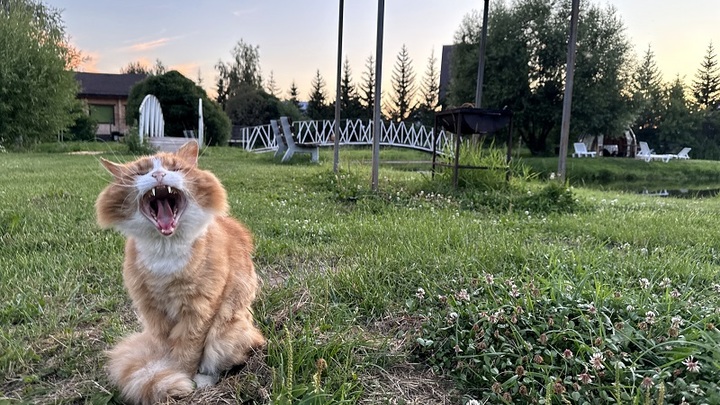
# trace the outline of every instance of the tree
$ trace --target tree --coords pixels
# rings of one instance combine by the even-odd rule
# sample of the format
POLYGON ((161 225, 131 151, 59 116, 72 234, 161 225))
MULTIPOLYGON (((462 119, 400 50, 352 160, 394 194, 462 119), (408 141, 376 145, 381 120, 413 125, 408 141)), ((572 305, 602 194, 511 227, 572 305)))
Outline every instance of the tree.
POLYGON ((125 74, 144 74, 148 76, 153 74, 152 69, 138 61, 134 61, 129 63, 124 67, 120 68, 120 73, 125 74))
POLYGON ((275 97, 278 97, 280 91, 275 80, 273 71, 270 71, 270 72, 266 85, 266 89, 269 94, 275 97))
MULTIPOLYGON (((362 112, 362 106, 354 84, 352 82, 352 73, 349 61, 347 57, 343 65, 343 70, 340 85, 340 105, 341 113, 346 117, 352 119, 359 118, 362 112)), ((334 111, 334 102, 331 106, 334 111)))
MULTIPOLYGON (((548 1, 518 0, 509 5, 496 1, 489 15, 485 78, 482 106, 511 109, 514 113, 513 127, 534 155, 549 153, 559 139, 566 62, 569 2, 557 0, 548 1)), ((603 8, 590 4, 582 8, 579 21, 571 131, 575 136, 586 133, 612 135, 618 133, 632 121, 629 93, 631 50, 621 21, 611 6, 603 8)), ((453 52, 449 98, 449 105, 460 105, 474 100, 478 60, 480 20, 475 17, 464 20, 456 35, 456 45, 453 52)))
POLYGON ((326 86, 325 82, 320 73, 319 69, 318 69, 315 76, 312 81, 311 86, 311 92, 307 107, 306 114, 311 120, 318 120, 329 119, 331 116, 326 99, 325 86, 326 86))
POLYGON ((700 68, 696 74, 696 78, 693 82, 692 89, 692 93, 699 108, 702 109, 713 109, 717 108, 720 101, 720 70, 712 42, 710 42, 705 56, 700 68))
POLYGON ((156 59, 154 66, 150 67, 139 61, 130 62, 124 67, 120 69, 120 72, 124 74, 144 74, 149 76, 156 75, 161 75, 166 73, 166 68, 160 59, 156 59))
POLYGON ((36 0, 1 0, 0 5, 0 86, 0 146, 21 148, 31 143, 52 139, 72 124, 77 116, 72 111, 78 111, 76 96, 78 85, 71 70, 77 67, 82 59, 81 54, 68 43, 60 12, 36 0))
POLYGON ((191 80, 176 71, 170 71, 161 75, 152 76, 136 84, 131 90, 126 109, 128 113, 126 119, 128 124, 133 124, 139 119, 139 106, 146 95, 151 94, 158 98, 162 107, 165 124, 165 134, 169 136, 182 136, 183 130, 196 129, 198 121, 198 100, 203 99, 203 112, 206 129, 205 134, 205 142, 210 145, 225 145, 230 137, 230 121, 218 104, 209 99, 205 91, 191 80))
POLYGON ((272 119, 276 119, 280 116, 278 104, 281 102, 275 97, 269 94, 262 89, 256 87, 248 83, 241 83, 235 91, 234 95, 226 101, 225 111, 234 125, 239 126, 255 126, 268 124, 272 119))
POLYGON ((655 63, 654 54, 649 45, 641 64, 634 75, 633 86, 633 102, 634 106, 637 110, 637 117, 632 126, 639 140, 645 141, 652 144, 658 145, 658 125, 662 115, 663 105, 663 94, 661 74, 655 63))
POLYGON ((152 72, 156 75, 161 75, 166 73, 167 71, 166 67, 160 59, 156 59, 152 72))
MULTIPOLYGON (((218 78, 216 83, 217 97, 217 101, 224 107, 228 99, 235 96, 240 89, 241 84, 245 84, 258 89, 262 89, 262 80, 259 57, 259 47, 247 44, 241 38, 232 50, 232 61, 228 63, 220 61, 215 66, 218 71, 218 78)), ((243 88, 243 92, 247 89, 243 88)))
POLYGON ((439 105, 438 101, 439 91, 439 74, 436 67, 437 61, 433 51, 428 59, 428 63, 420 90, 421 93, 419 105, 414 110, 410 117, 420 122, 424 125, 429 126, 434 125, 434 115, 439 105))
POLYGON ((359 92, 359 98, 361 103, 362 109, 358 117, 362 119, 373 119, 374 103, 375 80, 374 61, 372 55, 366 59, 365 70, 362 75, 362 81, 359 92))
MULTIPOLYGON (((689 103, 685 95, 685 87, 679 77, 677 77, 664 91, 664 99, 657 123, 658 143, 664 151, 675 153, 682 148, 688 146, 699 152, 707 149, 709 145, 703 145, 703 141, 693 136, 697 131, 698 124, 697 119, 692 113, 689 103)), ((717 145, 713 145, 716 153, 718 150, 717 145)))
POLYGON ((407 47, 403 44, 396 58, 396 62, 391 75, 391 84, 393 92, 390 98, 390 104, 388 107, 388 113, 392 120, 398 122, 405 121, 414 107, 415 85, 415 74, 412 67, 412 60, 410 59, 407 47))
POLYGON ((299 110, 300 106, 300 102, 298 98, 299 96, 299 91, 296 84, 294 80, 293 80, 291 84, 291 86, 289 90, 289 94, 290 98, 288 100, 292 102, 299 110))

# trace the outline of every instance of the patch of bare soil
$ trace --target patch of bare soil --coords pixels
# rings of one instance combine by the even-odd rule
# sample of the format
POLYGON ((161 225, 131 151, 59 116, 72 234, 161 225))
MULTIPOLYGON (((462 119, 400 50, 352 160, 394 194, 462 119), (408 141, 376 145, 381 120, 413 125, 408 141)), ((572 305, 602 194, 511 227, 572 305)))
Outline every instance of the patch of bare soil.
POLYGON ((398 364, 386 369, 378 368, 373 372, 365 375, 361 378, 364 388, 364 394, 360 401, 361 404, 391 404, 444 405, 457 403, 459 395, 453 388, 451 382, 433 374, 430 370, 422 370, 416 365, 407 362, 398 364))

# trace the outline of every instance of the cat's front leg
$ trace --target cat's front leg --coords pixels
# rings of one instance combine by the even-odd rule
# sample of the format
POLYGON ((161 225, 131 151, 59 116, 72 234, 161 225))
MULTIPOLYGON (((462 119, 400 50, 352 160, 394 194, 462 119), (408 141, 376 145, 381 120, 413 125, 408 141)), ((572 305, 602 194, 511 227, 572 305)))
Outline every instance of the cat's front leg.
POLYGON ((171 355, 175 361, 179 364, 182 369, 192 376, 197 371, 203 351, 204 343, 210 323, 210 319, 206 319, 198 316, 184 316, 182 320, 175 325, 171 330, 168 339, 171 350, 171 355))

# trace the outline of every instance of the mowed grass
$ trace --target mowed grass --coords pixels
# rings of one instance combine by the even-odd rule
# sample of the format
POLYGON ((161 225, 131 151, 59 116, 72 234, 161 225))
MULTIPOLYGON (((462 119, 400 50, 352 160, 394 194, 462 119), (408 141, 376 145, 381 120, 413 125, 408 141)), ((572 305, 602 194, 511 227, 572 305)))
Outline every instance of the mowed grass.
MULTIPOLYGON (((579 208, 569 211, 541 210, 466 194, 446 192, 445 177, 431 182, 427 173, 382 166, 380 195, 369 192, 368 150, 344 149, 341 175, 332 174, 332 152, 324 150, 318 166, 302 155, 281 166, 268 154, 257 155, 230 148, 209 148, 200 159, 200 167, 213 171, 226 186, 233 215, 248 225, 256 237, 256 265, 264 284, 255 307, 256 320, 268 338, 268 347, 245 366, 228 374, 215 389, 201 390, 179 403, 464 403, 473 398, 493 403, 574 402, 573 391, 602 404, 604 396, 619 402, 695 399, 715 404, 719 362, 718 310, 720 249, 720 200, 663 199, 574 188, 579 208), (502 346, 488 338, 497 328, 481 314, 507 309, 506 327, 495 335, 496 341, 525 341, 533 350, 517 346, 514 351, 487 353, 502 346), (605 350, 604 370, 593 368, 589 357, 598 349, 614 351, 611 341, 622 347, 629 370, 621 375, 605 350), (564 363, 558 353, 568 339, 573 341, 574 363, 564 363), (689 373, 681 362, 691 355, 700 361, 701 373, 689 373), (683 316, 678 335, 662 340, 675 316, 683 316), (587 366, 596 383, 581 384, 578 377, 587 366), (602 380, 611 368, 617 372, 618 387, 602 380), (625 339, 618 322, 641 332, 625 339), (641 329, 648 311, 656 313, 648 330, 641 329), (522 307, 519 324, 510 321, 510 312, 522 307), (651 378, 652 386, 640 386, 645 377, 651 378), (518 365, 532 373, 518 375, 518 365), (594 321, 595 312, 609 319, 594 321), (539 337, 548 332, 550 344, 539 337), (477 344, 470 351, 467 339, 477 344), (542 361, 532 361, 535 351, 542 361)), ((93 201, 109 180, 95 156, 41 153, 0 154, 0 401, 36 403, 120 403, 103 370, 104 351, 139 326, 122 284, 123 237, 95 225, 93 201)), ((427 158, 423 154, 384 150, 387 160, 427 158)), ((109 145, 102 156, 118 161, 133 159, 109 145)), ((527 194, 537 193, 542 185, 528 184, 527 194)))

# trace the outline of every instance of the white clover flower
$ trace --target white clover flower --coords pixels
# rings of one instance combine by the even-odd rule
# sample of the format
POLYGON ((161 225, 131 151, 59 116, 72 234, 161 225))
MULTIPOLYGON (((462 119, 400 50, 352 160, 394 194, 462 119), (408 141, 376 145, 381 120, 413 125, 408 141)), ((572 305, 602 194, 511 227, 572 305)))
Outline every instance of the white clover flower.
POLYGON ((654 324, 656 319, 656 313, 653 311, 648 311, 647 313, 646 311, 646 316, 645 321, 649 324, 654 324))
POLYGON ((667 277, 665 277, 659 284, 660 287, 663 288, 667 288, 671 287, 671 280, 667 277))
POLYGON ((593 368, 597 370, 601 370, 604 369, 603 361, 605 360, 603 353, 598 351, 592 354, 589 361, 593 368))
POLYGON ((456 292, 455 296, 458 301, 465 301, 469 302, 470 301, 470 297, 466 289, 462 289, 457 293, 456 292))
POLYGON ((416 294, 415 294, 418 299, 423 299, 425 296, 425 290, 422 288, 418 288, 416 294))
POLYGON ((649 280, 646 278, 641 278, 639 281, 641 288, 645 289, 649 288, 650 284, 649 280))
POLYGON ((677 328, 678 328, 684 324, 684 321, 682 317, 680 316, 675 316, 671 318, 671 321, 672 327, 677 328))
POLYGON ((493 285, 494 283, 494 276, 491 274, 487 274, 486 272, 485 276, 485 280, 488 285, 493 285))
POLYGON ((696 373, 699 372, 700 368, 700 363, 696 360, 695 360, 693 356, 688 357, 683 363, 687 368, 688 372, 692 372, 696 373))

